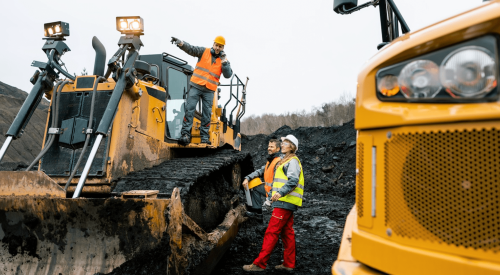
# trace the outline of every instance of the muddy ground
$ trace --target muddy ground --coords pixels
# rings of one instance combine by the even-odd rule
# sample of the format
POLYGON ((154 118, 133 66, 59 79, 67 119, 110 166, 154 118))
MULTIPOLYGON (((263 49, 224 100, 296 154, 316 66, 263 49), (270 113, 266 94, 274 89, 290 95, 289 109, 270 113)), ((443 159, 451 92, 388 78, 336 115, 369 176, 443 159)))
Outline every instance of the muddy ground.
MULTIPOLYGON (((343 229, 346 217, 354 203, 355 195, 355 147, 356 133, 354 129, 354 120, 341 126, 327 127, 303 127, 293 130, 285 125, 269 136, 263 135, 247 136, 243 138, 243 150, 248 151, 252 154, 254 166, 259 167, 265 164, 267 144, 270 139, 293 134, 299 139, 299 150, 297 154, 303 166, 305 181, 305 197, 303 205, 294 215, 294 229, 296 233, 297 250, 297 258, 295 274, 331 274, 331 267, 337 256, 343 229)), ((264 222, 250 221, 243 224, 238 235, 229 250, 220 262, 212 274, 249 274, 242 270, 242 266, 251 263, 259 254, 271 212, 264 211, 264 222)), ((279 241, 268 263, 266 274, 280 273, 274 270, 274 266, 282 263, 283 244, 279 241)))

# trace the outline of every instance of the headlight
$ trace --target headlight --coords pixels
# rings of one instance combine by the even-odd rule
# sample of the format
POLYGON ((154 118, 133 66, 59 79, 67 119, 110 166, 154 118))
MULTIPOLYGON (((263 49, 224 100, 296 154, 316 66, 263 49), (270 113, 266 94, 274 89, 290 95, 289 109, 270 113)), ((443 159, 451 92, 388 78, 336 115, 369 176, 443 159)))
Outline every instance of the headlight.
POLYGON ((383 101, 416 102, 463 102, 496 101, 500 98, 497 86, 498 71, 497 40, 495 36, 490 35, 465 42, 408 60, 379 70, 376 75, 377 87, 377 97, 383 101))
POLYGON ((116 17, 116 26, 117 30, 121 32, 123 34, 135 34, 142 35, 144 31, 144 22, 142 18, 138 16, 131 16, 127 17, 116 17))
POLYGON ((496 73, 495 58, 493 54, 483 47, 470 46, 462 48, 453 52, 446 57, 441 66, 441 82, 447 92, 464 97, 477 97, 489 92, 496 87, 496 73))
POLYGON ((60 21, 56 22, 48 23, 44 24, 44 36, 47 37, 62 37, 69 36, 69 23, 61 22, 63 21, 60 21))
POLYGON ((403 68, 398 78, 402 93, 407 98, 433 98, 440 89, 439 80, 439 68, 434 62, 427 60, 418 60, 410 63, 403 68))

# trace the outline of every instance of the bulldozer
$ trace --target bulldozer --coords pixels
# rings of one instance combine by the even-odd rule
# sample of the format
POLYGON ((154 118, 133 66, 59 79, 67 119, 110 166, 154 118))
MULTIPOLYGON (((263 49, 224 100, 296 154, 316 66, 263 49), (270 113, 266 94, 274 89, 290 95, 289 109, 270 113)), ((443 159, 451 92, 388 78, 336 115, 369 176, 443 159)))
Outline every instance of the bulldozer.
POLYGON ((499 63, 500 27, 500 1, 485 2, 475 8, 416 31, 411 32, 394 0, 377 0, 358 5, 357 0, 334 0, 334 11, 340 14, 349 14, 370 6, 379 6, 382 41, 377 47, 380 51, 364 65, 358 76, 355 126, 357 130, 356 175, 356 202, 347 217, 338 256, 331 269, 331 274, 500 274, 500 186, 498 172, 500 153, 499 125, 500 117, 499 63))
POLYGON ((0 150, 0 161, 6 154, 10 144, 21 137, 35 109, 44 97, 50 100, 42 150, 25 171, 0 171, 0 269, 2 274, 155 274, 209 274, 229 247, 243 219, 244 206, 238 202, 242 174, 252 170, 250 155, 241 152, 240 120, 245 114, 246 84, 235 73, 228 84, 220 84, 214 98, 209 132, 211 144, 200 142, 201 106, 196 112, 191 132, 192 138, 188 145, 179 145, 180 131, 193 68, 185 61, 168 53, 140 54, 145 21, 140 16, 116 17, 116 28, 122 35, 118 42, 118 49, 106 64, 106 48, 95 36, 91 43, 96 52, 93 74, 77 76, 66 72, 61 58, 71 50, 65 42, 70 33, 69 24, 61 21, 44 24, 45 43, 42 48, 49 59, 45 62, 33 61, 32 66, 38 68, 30 80, 34 85, 6 134, 6 139, 0 150), (223 107, 218 103, 222 89, 229 89, 229 98, 223 107))

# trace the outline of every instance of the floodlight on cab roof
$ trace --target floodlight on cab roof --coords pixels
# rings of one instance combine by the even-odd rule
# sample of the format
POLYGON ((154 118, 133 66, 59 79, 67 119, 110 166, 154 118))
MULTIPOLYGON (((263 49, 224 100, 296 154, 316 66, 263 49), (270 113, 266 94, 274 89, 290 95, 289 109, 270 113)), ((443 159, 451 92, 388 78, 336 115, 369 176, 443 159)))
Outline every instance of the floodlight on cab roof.
POLYGON ((127 16, 123 17, 116 17, 116 26, 117 30, 123 34, 128 34, 143 35, 144 33, 144 20, 139 16, 127 16))

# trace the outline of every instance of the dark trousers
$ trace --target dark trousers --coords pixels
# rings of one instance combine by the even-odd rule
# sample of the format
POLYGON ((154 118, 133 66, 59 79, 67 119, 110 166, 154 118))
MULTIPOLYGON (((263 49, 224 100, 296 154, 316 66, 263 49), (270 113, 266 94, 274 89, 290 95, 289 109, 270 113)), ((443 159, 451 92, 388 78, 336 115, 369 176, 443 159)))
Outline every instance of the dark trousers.
POLYGON ((265 269, 271 254, 280 236, 284 246, 284 259, 283 266, 291 268, 295 268, 296 254, 296 248, 295 235, 293 227, 293 211, 275 207, 265 233, 262 248, 258 258, 254 260, 253 264, 265 269))
POLYGON ((195 110, 200 98, 202 99, 202 116, 200 132, 202 141, 208 141, 209 137, 209 133, 208 133, 210 126, 211 115, 214 93, 212 92, 204 92, 192 86, 191 87, 188 96, 186 105, 186 109, 183 121, 181 133, 182 136, 185 135, 191 136, 191 132, 195 110))
POLYGON ((263 205, 262 196, 266 197, 265 184, 262 184, 260 185, 250 189, 250 194, 252 202, 252 207, 251 207, 253 211, 251 212, 257 212, 257 211, 262 209, 262 203, 263 205))

